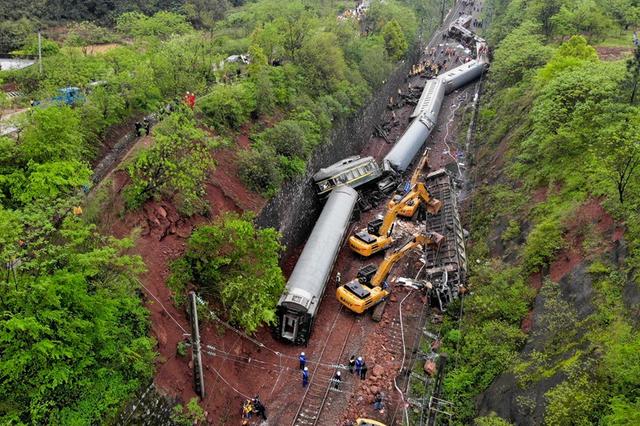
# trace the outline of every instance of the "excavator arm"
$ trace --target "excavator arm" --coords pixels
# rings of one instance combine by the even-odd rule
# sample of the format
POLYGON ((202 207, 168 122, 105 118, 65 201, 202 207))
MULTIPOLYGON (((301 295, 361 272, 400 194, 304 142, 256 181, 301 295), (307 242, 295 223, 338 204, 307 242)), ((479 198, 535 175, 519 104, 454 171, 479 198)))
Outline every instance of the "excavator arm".
POLYGON ((429 148, 427 148, 424 153, 421 159, 413 173, 410 182, 411 187, 414 187, 418 182, 419 177, 423 174, 423 170, 426 168, 429 168, 428 164, 428 160, 429 148))
POLYGON ((421 234, 416 235, 401 247, 395 250, 392 254, 385 258, 370 281, 372 286, 379 286, 385 280, 393 266, 410 251, 420 245, 429 246, 435 249, 439 248, 445 237, 435 232, 429 232, 425 235, 421 234))
POLYGON ((423 183, 417 183, 402 199, 402 200, 389 209, 384 217, 383 222, 379 230, 378 235, 383 236, 388 236, 392 226, 399 212, 412 201, 419 199, 421 199, 427 207, 427 211, 432 214, 437 214, 441 208, 442 204, 438 199, 432 198, 428 191, 423 183))

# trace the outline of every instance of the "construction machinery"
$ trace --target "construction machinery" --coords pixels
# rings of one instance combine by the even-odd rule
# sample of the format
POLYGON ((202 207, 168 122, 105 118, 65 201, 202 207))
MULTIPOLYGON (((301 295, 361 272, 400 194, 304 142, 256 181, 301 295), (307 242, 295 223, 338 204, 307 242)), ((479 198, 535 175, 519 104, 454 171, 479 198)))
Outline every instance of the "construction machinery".
POLYGON ((359 426, 387 426, 383 423, 372 419, 364 418, 358 418, 356 421, 356 425, 359 426))
POLYGON ((390 292, 385 281, 392 267, 409 252, 419 246, 428 246, 436 250, 441 246, 445 238, 440 234, 433 232, 415 235, 401 247, 397 249, 390 255, 386 257, 378 267, 372 264, 366 266, 360 269, 356 278, 339 287, 335 293, 338 301, 353 312, 360 314, 374 306, 382 306, 374 311, 373 320, 379 321, 384 310, 384 305, 380 303, 390 292))
MULTIPOLYGON (((427 149, 421 158, 417 166, 412 175, 411 180, 404 185, 403 188, 396 192, 388 204, 389 209, 393 208, 396 204, 400 202, 406 193, 417 184, 420 177, 423 173, 425 169, 428 169, 428 157, 429 149, 427 149)), ((405 207, 401 209, 398 213, 399 216, 411 218, 417 212, 420 205, 420 200, 410 200, 405 207)))
POLYGON ((375 219, 367 224, 367 228, 359 231, 349 238, 349 245, 351 249, 362 256, 366 257, 385 249, 390 246, 393 242, 392 234, 394 222, 399 212, 411 202, 416 203, 419 199, 425 205, 428 212, 434 215, 440 211, 442 204, 439 200, 432 198, 423 183, 417 183, 400 201, 387 211, 384 217, 375 219))

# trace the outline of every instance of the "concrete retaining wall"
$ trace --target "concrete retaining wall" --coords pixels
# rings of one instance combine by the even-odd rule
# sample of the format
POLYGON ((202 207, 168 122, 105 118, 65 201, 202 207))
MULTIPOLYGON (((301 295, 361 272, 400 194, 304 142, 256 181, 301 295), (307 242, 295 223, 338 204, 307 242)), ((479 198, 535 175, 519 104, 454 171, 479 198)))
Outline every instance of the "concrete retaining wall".
POLYGON ((381 89, 372 96, 362 109, 335 126, 330 138, 330 142, 320 147, 308 162, 306 176, 285 183, 277 195, 269 201, 256 218, 256 224, 260 227, 272 227, 280 231, 283 235, 282 241, 286 248, 285 256, 305 241, 320 213, 323 203, 317 196, 313 187, 312 175, 320 169, 349 156, 359 154, 367 143, 375 126, 381 122, 389 97, 396 95, 399 87, 403 84, 412 64, 419 58, 420 48, 414 47, 411 56, 398 66, 381 89))

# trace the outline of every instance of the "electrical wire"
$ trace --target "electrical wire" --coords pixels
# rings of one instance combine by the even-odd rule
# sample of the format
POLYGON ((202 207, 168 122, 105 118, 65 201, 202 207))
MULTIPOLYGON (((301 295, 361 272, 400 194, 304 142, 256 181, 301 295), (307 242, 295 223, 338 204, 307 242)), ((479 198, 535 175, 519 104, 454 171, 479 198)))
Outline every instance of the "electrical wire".
POLYGON ((143 288, 144 288, 151 297, 156 300, 156 301, 162 308, 165 312, 182 331, 183 331, 184 335, 186 335, 190 336, 192 334, 187 332, 187 331, 171 314, 165 307, 159 299, 145 286, 144 285, 140 280, 136 279, 137 283, 143 288))

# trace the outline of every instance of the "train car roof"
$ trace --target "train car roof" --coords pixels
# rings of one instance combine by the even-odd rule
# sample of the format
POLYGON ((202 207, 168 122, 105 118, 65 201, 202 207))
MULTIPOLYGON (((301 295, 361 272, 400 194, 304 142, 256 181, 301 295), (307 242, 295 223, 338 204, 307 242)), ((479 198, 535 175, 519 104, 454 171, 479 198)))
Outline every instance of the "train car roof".
POLYGON ((325 168, 321 168, 317 173, 313 175, 313 179, 317 182, 325 179, 330 178, 341 172, 346 168, 349 169, 375 160, 370 156, 362 158, 359 156, 352 156, 341 160, 325 168))

